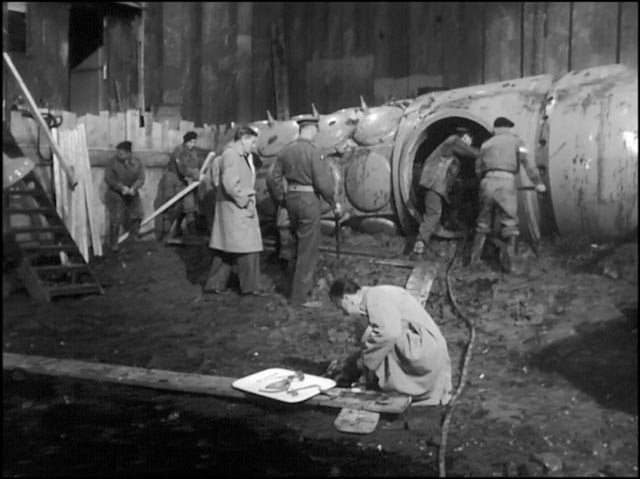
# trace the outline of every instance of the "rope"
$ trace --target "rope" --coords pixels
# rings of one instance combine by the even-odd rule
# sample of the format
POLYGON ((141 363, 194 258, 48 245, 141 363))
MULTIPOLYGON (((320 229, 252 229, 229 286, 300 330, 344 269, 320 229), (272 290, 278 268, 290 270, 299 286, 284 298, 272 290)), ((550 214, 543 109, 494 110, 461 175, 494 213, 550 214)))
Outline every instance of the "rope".
POLYGON ((448 405, 442 427, 441 438, 438 457, 439 467, 439 477, 446 478, 445 461, 445 456, 447 439, 449 427, 455 404, 463 389, 465 384, 475 336, 475 323, 464 314, 459 307, 450 282, 450 275, 459 252, 462 248, 464 242, 459 242, 446 273, 447 290, 455 310, 458 315, 464 319, 469 329, 469 339, 467 344, 460 378, 458 386, 448 405))

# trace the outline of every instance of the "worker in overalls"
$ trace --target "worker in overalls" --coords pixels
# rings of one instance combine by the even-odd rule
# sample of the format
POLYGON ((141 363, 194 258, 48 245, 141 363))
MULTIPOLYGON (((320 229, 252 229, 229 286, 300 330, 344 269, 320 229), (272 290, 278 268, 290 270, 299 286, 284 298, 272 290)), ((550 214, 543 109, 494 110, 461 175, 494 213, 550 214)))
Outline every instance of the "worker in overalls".
POLYGON ((480 154, 480 150, 471 146, 472 138, 467 128, 457 127, 456 134, 451 135, 434 150, 425 161, 422 168, 419 184, 425 190, 423 219, 419 228, 419 236, 414 245, 413 254, 417 256, 422 256, 440 222, 444 207, 449 207, 450 201, 449 195, 454 181, 458 176, 460 169, 460 157, 466 157, 475 158, 480 154))
MULTIPOLYGON (((158 193, 153 206, 157 209, 191 183, 199 180, 200 172, 200 163, 195 150, 197 135, 194 131, 189 131, 183 137, 183 143, 175 148, 171 155, 158 186, 158 193)), ((173 222, 176 222, 176 236, 182 236, 181 223, 186 219, 187 232, 191 235, 196 234, 196 222, 197 192, 193 191, 179 201, 162 215, 162 223, 156 222, 156 233, 159 239, 169 232, 173 222)))
POLYGON ((294 244, 292 261, 293 265, 290 299, 292 306, 314 307, 318 303, 308 301, 315 282, 315 271, 318 259, 321 236, 320 224, 321 216, 321 198, 327 202, 338 216, 342 214, 342 206, 335 200, 334 180, 328 163, 321 155, 319 149, 314 140, 318 132, 318 117, 306 116, 298 120, 299 130, 299 138, 285 146, 278 155, 275 165, 267 178, 268 186, 278 205, 285 205, 288 212, 291 230, 294 244))
POLYGON ((538 170, 530 162, 527 156, 528 152, 522 139, 511 130, 515 123, 504 117, 498 117, 494 122, 494 136, 481 145, 481 154, 476 163, 476 174, 480 179, 480 212, 477 220, 476 233, 472 248, 470 265, 478 264, 487 236, 492 231, 492 215, 495 213, 501 227, 500 233, 506 245, 501 250, 500 262, 504 271, 509 273, 511 263, 517 253, 518 225, 518 203, 516 177, 522 164, 538 193, 544 193, 547 187, 542 183, 538 170))
POLYGON ((127 140, 116 145, 116 156, 112 158, 105 169, 105 182, 107 186, 106 198, 106 204, 109 215, 109 245, 113 253, 119 250, 118 241, 120 225, 123 225, 131 240, 137 239, 143 215, 143 210, 139 192, 145 182, 145 166, 138 158, 132 156, 132 143, 127 140))

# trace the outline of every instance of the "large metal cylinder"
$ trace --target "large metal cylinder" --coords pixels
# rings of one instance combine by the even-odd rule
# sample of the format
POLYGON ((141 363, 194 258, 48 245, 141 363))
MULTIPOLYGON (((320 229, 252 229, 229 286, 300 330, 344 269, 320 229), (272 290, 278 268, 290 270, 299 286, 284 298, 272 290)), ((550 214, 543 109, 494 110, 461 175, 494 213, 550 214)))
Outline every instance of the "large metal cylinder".
MULTIPOLYGON (((380 229, 390 231, 393 223, 406 234, 414 233, 422 215, 417 181, 423 161, 459 125, 471 129, 477 147, 492 135, 492 123, 497 116, 506 116, 514 122, 514 130, 524 141, 530 152, 529 160, 538 167, 549 193, 541 197, 529 188, 519 191, 518 213, 520 231, 524 237, 536 240, 545 232, 558 231, 564 235, 587 235, 595 240, 620 238, 637 229, 638 181, 637 72, 619 64, 568 73, 554 84, 549 74, 426 94, 401 107, 386 105, 380 107, 343 110, 323 117, 326 121, 326 134, 321 136, 323 150, 331 152, 332 140, 343 145, 347 139, 353 143, 347 148, 328 155, 337 182, 337 195, 351 216, 363 225, 380 225, 380 229), (345 139, 345 134, 350 131, 352 137, 345 139)), ((265 161, 258 183, 263 183, 266 172, 281 147, 295 136, 294 126, 288 122, 271 122, 260 130, 259 150, 265 161)), ((258 184, 259 199, 265 213, 274 211, 265 188, 258 184)), ((517 177, 517 187, 527 187, 533 184, 522 167, 517 177)), ((468 171, 473 172, 473 164, 464 164, 468 171)))
POLYGON ((555 218, 559 232, 563 235, 585 234, 596 240, 614 239, 625 235, 637 228, 638 214, 638 91, 637 73, 621 65, 612 65, 571 72, 560 79, 553 87, 549 94, 546 113, 549 124, 549 173, 550 191, 555 218))

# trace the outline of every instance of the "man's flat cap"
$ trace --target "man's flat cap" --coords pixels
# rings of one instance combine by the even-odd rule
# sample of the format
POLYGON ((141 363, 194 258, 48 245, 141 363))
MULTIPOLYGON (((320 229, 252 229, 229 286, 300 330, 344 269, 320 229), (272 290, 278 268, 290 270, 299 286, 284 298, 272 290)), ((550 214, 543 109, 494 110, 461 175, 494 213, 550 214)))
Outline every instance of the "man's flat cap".
POLYGON ((318 117, 311 115, 304 115, 306 116, 301 116, 297 121, 300 127, 312 124, 313 125, 318 125, 319 119, 318 117))
POLYGON ((510 128, 514 126, 514 124, 512 121, 505 117, 499 117, 495 119, 493 126, 496 127, 506 127, 510 128))
POLYGON ((193 131, 189 131, 183 136, 183 140, 185 143, 192 140, 197 139, 197 134, 193 131))
POLYGON ((129 141, 124 141, 122 142, 121 142, 116 145, 116 149, 128 152, 131 152, 132 150, 132 143, 129 141))

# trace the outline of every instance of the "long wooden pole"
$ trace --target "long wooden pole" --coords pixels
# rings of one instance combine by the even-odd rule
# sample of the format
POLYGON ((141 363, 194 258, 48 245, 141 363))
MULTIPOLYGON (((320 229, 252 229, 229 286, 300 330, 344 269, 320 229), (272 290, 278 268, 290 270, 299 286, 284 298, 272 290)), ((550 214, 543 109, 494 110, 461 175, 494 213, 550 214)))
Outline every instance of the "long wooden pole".
MULTIPOLYGON (((179 200, 195 189, 200 183, 199 181, 195 181, 182 190, 156 210, 148 217, 141 222, 140 226, 144 226, 151 221, 157 216, 165 211, 169 208, 179 200)), ((118 238, 118 244, 125 240, 129 237, 129 232, 126 232, 118 238)))
MULTIPOLYGON (((100 363, 3 352, 2 359, 3 370, 21 370, 28 373, 88 380, 104 381, 124 385, 192 393, 242 400, 274 401, 237 390, 232 385, 236 378, 135 367, 105 363, 100 363)), ((393 414, 400 414, 408 408, 412 400, 409 396, 391 395, 386 400, 377 393, 354 393, 350 390, 337 387, 308 399, 301 404, 312 406, 340 408, 348 407, 354 409, 393 414)))
POLYGON ((16 80, 27 100, 33 112, 35 118, 46 135, 54 152, 58 157, 61 166, 67 175, 71 189, 74 189, 77 184, 74 173, 73 168, 65 161, 61 152, 38 108, 30 92, 16 68, 7 52, 3 52, 3 57, 6 63, 16 80))

